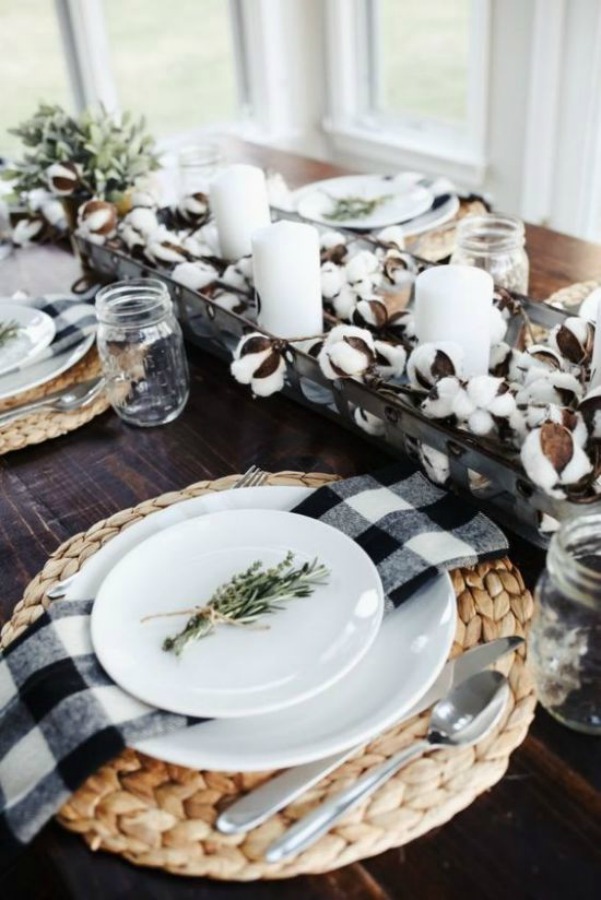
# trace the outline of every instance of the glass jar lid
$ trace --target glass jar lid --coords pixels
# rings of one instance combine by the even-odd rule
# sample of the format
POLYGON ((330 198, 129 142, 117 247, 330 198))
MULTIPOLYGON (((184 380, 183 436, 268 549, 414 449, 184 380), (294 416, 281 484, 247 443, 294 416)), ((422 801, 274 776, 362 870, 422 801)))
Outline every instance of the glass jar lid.
POLYGON ((595 609, 601 609, 601 514, 597 513, 579 517, 563 523, 551 541, 547 557, 547 569, 553 581, 567 596, 595 609))
POLYGON ((96 295, 95 305, 97 320, 103 324, 124 327, 138 328, 156 324, 172 311, 172 302, 165 284, 157 279, 151 277, 117 282, 102 288, 96 295))
POLYGON ((465 216, 457 225, 457 245, 475 255, 490 255, 509 252, 523 247, 525 242, 525 230, 523 222, 513 217, 494 214, 484 214, 465 216))

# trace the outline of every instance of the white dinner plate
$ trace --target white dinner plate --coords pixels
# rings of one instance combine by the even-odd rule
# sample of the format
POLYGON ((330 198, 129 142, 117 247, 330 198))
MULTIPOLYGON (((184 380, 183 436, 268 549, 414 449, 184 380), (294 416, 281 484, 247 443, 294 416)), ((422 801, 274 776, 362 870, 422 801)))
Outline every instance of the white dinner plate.
POLYGON ((55 378, 73 366, 88 352, 95 340, 95 334, 91 334, 80 342, 64 352, 38 362, 34 362, 22 371, 10 372, 0 376, 0 400, 16 396, 41 385, 55 378))
POLYGON ((0 347, 0 376, 16 367, 22 368, 31 364, 35 359, 53 340, 55 333, 55 325, 53 319, 45 313, 36 309, 13 303, 0 302, 0 326, 6 326, 10 323, 15 323, 18 327, 17 334, 0 347))
POLYGON ((454 185, 445 178, 432 179, 420 173, 406 172, 393 176, 345 176, 309 184, 292 193, 292 201, 297 212, 305 218, 327 226, 334 230, 339 227, 373 230, 396 224, 400 225, 406 238, 415 236, 443 225, 457 214, 460 204, 454 185), (347 196, 357 192, 354 185, 358 187, 364 183, 370 183, 372 192, 368 196, 382 196, 390 192, 401 195, 411 187, 426 191, 429 199, 419 214, 409 217, 399 217, 398 211, 387 203, 378 208, 373 215, 382 214, 372 221, 372 217, 365 217, 353 223, 328 220, 322 215, 324 203, 324 190, 330 195, 347 196), (320 196, 322 200, 312 199, 320 196))
POLYGON ((359 175, 338 177, 313 184, 297 201, 297 210, 302 216, 332 227, 340 227, 364 229, 382 228, 391 224, 406 222, 416 217, 430 209, 433 201, 433 195, 427 188, 412 181, 377 175, 359 175), (358 217, 333 220, 329 217, 337 200, 346 197, 356 197, 368 201, 376 200, 380 201, 375 209, 368 215, 358 217))
POLYGON ((361 660, 375 639, 382 620, 384 597, 378 571, 368 555, 351 539, 338 530, 312 518, 278 510, 245 509, 208 514, 174 526, 138 544, 110 572, 100 588, 92 611, 91 636, 96 655, 112 679, 129 693, 153 706, 185 715, 218 718, 252 716, 296 704, 324 690, 344 676, 361 660), (309 596, 293 598, 252 626, 234 627, 218 623, 211 634, 189 643, 179 656, 163 649, 164 639, 180 632, 190 617, 190 607, 204 606, 218 588, 259 561, 268 569, 283 561, 289 550, 294 554, 294 565, 300 566, 317 558, 328 570, 327 582, 316 585, 309 596), (184 609, 189 611, 181 616, 160 616, 184 609))
MULTIPOLYGON (((360 664, 340 684, 332 701, 333 688, 290 710, 239 720, 214 721, 134 744, 137 749, 154 757, 192 768, 237 771, 273 769, 315 760, 369 739, 401 718, 426 691, 436 678, 445 663, 455 633, 456 603, 449 576, 444 575, 435 579, 398 610, 385 617, 376 640, 360 664), (379 689, 376 694, 372 682, 361 682, 354 698, 348 689, 368 666, 379 689)), ((77 599, 95 596, 108 572, 136 544, 176 523, 224 509, 264 508, 290 510, 312 493, 309 488, 276 486, 221 491, 184 501, 149 515, 120 533, 89 559, 67 593, 67 597, 77 599)))

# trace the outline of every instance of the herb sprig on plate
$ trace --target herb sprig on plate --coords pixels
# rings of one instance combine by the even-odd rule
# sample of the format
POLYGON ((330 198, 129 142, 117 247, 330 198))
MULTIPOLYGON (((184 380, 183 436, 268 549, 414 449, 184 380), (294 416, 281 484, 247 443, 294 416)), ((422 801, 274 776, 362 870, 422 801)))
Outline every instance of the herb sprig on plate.
POLYGON ((184 628, 173 637, 167 637, 163 643, 163 650, 180 655, 188 644, 209 634, 220 624, 245 626, 255 624, 259 618, 282 608, 283 603, 291 599, 310 596, 318 585, 326 584, 330 571, 316 559, 295 567, 293 554, 290 550, 280 564, 266 569, 260 561, 256 561, 245 571, 240 573, 218 588, 208 602, 204 605, 164 615, 182 615, 192 613, 184 628))
POLYGON ((331 197, 329 198, 334 201, 334 206, 331 212, 324 214, 324 218, 333 221, 343 221, 348 219, 363 218, 367 217, 373 213, 377 208, 392 198, 392 194, 381 195, 381 196, 368 199, 359 196, 331 197))
POLYGON ((12 339, 18 336, 19 330, 19 324, 15 321, 10 321, 5 323, 0 323, 0 347, 2 347, 12 339))

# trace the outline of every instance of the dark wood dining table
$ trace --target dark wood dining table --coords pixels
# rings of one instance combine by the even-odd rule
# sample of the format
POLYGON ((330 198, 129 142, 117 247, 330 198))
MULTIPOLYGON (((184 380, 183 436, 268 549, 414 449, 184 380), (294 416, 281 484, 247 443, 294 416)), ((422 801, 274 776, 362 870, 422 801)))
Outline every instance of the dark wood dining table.
MULTIPOLYGON (((530 898, 539 900, 591 898, 601 896, 601 739, 569 732, 539 708, 526 741, 514 754, 503 781, 444 826, 409 844, 325 875, 243 885, 181 878, 158 871, 140 869, 106 853, 92 854, 80 838, 50 823, 10 870, 0 875, 1 900, 100 900, 134 897, 138 900, 208 900, 298 898, 305 900, 386 900, 390 898, 441 900, 530 898)), ((225 364, 190 345, 191 396, 183 415, 166 427, 146 430, 128 427, 110 411, 69 435, 0 457, 0 617, 9 618, 26 585, 61 542, 120 509, 196 481, 244 471, 253 463, 264 469, 332 472, 344 476, 365 472, 389 461, 384 453, 356 435, 281 396, 255 401, 248 389, 232 381, 225 364)), ((527 227, 527 246, 531 263, 531 295, 540 299, 571 283, 601 276, 601 247, 537 226, 527 227)), ((32 293, 65 292, 80 273, 78 263, 66 245, 21 249, 0 264, 0 296, 22 289, 32 293)), ((229 159, 256 163, 282 172, 292 186, 343 173, 341 167, 228 138, 223 145, 229 159)), ((511 535, 511 553, 532 589, 543 564, 544 554, 511 535)))

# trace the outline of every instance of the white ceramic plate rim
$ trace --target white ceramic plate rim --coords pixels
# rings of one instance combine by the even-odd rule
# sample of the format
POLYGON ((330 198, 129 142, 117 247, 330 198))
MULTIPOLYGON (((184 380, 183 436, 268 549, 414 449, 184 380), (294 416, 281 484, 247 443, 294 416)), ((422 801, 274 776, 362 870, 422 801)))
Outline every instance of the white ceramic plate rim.
POLYGON ((295 195, 295 205, 300 215, 317 221, 333 229, 339 227, 363 230, 386 227, 387 225, 411 222, 431 209, 434 199, 432 192, 425 186, 407 180, 405 184, 380 175, 355 175, 329 179, 306 187, 295 195), (390 193, 390 199, 368 216, 357 218, 350 217, 338 222, 330 220, 318 210, 313 212, 310 207, 319 199, 327 200, 327 195, 340 196, 352 191, 360 195, 377 196, 390 193), (415 195, 409 203, 410 194, 415 195))
POLYGON ((30 345, 28 349, 20 359, 4 364, 0 363, 0 376, 16 368, 21 369, 29 365, 49 346, 55 335, 55 322, 47 313, 28 306, 1 300, 0 305, 0 319, 7 322, 12 320, 16 321, 20 329, 29 332, 35 321, 35 327, 34 336, 29 335, 30 345))
MULTIPOLYGON (((386 224, 398 224, 406 238, 413 237, 438 228, 455 217, 460 207, 459 198, 450 185, 448 192, 450 197, 448 204, 436 210, 429 209, 409 222, 400 223, 393 221, 386 224)), ((298 205, 306 194, 322 187, 325 182, 318 181, 303 186, 292 193, 291 199, 294 209, 298 210, 298 205)), ((337 226, 342 227, 348 227, 338 223, 316 219, 310 219, 335 231, 337 226)), ((360 230, 368 230, 369 226, 363 225, 360 230)), ((346 179, 354 176, 340 176, 346 179)), ((375 227, 380 228, 385 226, 381 225, 375 227)), ((421 177, 415 173, 416 178, 421 177)), ((328 182, 336 179, 328 179, 328 182)))
MULTIPOLYGON (((370 557, 351 538, 323 522, 282 510, 246 509, 215 512, 176 524, 140 542, 123 557, 102 582, 91 616, 91 642, 102 667, 122 689, 151 706, 188 716, 222 718, 252 716, 288 707, 316 695, 345 676, 366 654, 376 638, 384 610, 384 594, 378 571, 370 557), (217 584, 231 567, 231 557, 242 551, 244 567, 258 558, 278 561, 289 548, 300 558, 312 559, 318 547, 319 559, 331 564, 331 579, 310 596, 286 605, 269 622, 269 632, 261 634, 219 627, 209 643, 190 646, 180 661, 160 650, 161 640, 137 618, 162 609, 178 608, 178 602, 160 606, 163 589, 184 596, 211 577, 212 560, 217 559, 217 584), (127 621, 119 627, 124 604, 130 604, 127 621), (241 654, 246 654, 247 666, 241 665, 241 654), (319 614, 319 629, 314 625, 319 614)), ((163 636, 177 631, 183 620, 155 623, 163 636)))
POLYGON ((0 400, 15 397, 27 391, 40 386, 57 377, 79 362, 92 346, 95 340, 95 334, 90 334, 80 342, 68 350, 56 356, 38 363, 34 362, 21 372, 0 376, 0 400))
MULTIPOLYGON (((455 632, 456 604, 449 575, 439 576, 446 585, 449 620, 444 643, 439 656, 439 666, 431 668, 430 678, 421 683, 418 691, 362 734, 340 734, 332 742, 315 744, 308 735, 306 744, 298 753, 276 751, 246 760, 228 741, 219 752, 208 753, 200 747, 187 748, 181 744, 181 732, 131 744, 141 751, 173 763, 196 768, 209 768, 218 770, 247 771, 270 769, 299 764, 321 758, 367 740, 397 721, 419 700, 435 680, 446 661, 455 632)), ((149 515, 120 533, 89 559, 65 595, 69 598, 78 599, 95 596, 106 574, 127 551, 150 534, 154 534, 173 523, 219 509, 233 509, 253 507, 280 509, 291 509, 312 493, 312 489, 293 486, 269 486, 265 487, 220 491, 178 503, 149 515)))

